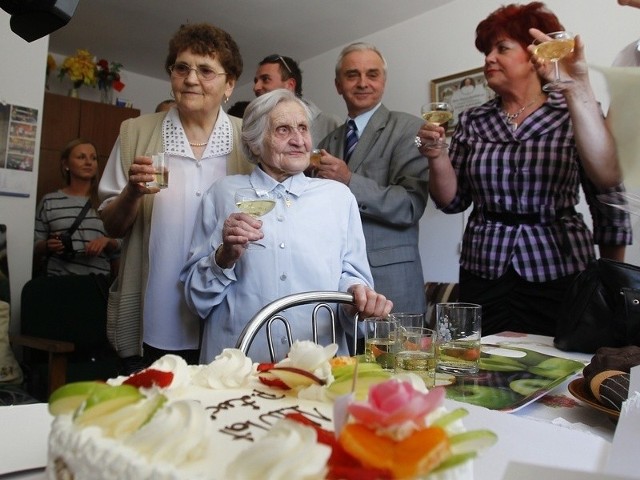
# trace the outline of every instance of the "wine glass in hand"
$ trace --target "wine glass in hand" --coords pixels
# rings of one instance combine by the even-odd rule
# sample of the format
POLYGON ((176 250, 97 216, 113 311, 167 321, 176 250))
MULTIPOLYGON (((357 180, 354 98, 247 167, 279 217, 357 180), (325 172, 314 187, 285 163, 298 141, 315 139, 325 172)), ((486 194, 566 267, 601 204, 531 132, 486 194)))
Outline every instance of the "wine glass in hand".
MULTIPOLYGON (((443 102, 435 102, 426 104, 421 107, 421 116, 427 123, 440 126, 446 125, 453 117, 453 110, 450 104, 443 102)), ((449 145, 442 139, 436 139, 431 142, 425 143, 421 143, 421 145, 430 148, 447 148, 449 145)))
POLYGON ((558 91, 562 90, 566 85, 572 82, 572 80, 560 80, 559 60, 574 50, 574 35, 566 31, 559 31, 546 34, 551 40, 534 40, 535 50, 534 54, 543 59, 551 61, 554 65, 555 79, 542 87, 545 92, 558 91))
MULTIPOLYGON (((240 188, 235 193, 235 203, 239 210, 255 218, 261 217, 273 209, 276 201, 274 195, 269 191, 250 188, 240 188)), ((250 249, 257 248, 265 248, 265 246, 256 242, 249 242, 246 247, 250 249)))

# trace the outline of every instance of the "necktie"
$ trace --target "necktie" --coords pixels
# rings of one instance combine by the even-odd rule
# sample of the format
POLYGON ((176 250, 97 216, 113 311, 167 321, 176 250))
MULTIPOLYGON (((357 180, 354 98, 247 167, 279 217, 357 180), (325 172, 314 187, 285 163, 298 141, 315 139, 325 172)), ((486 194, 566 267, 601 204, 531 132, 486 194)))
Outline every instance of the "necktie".
POLYGON ((357 127, 354 120, 350 119, 347 123, 347 129, 345 146, 344 157, 345 162, 348 162, 352 153, 355 148, 358 141, 357 131, 357 127))

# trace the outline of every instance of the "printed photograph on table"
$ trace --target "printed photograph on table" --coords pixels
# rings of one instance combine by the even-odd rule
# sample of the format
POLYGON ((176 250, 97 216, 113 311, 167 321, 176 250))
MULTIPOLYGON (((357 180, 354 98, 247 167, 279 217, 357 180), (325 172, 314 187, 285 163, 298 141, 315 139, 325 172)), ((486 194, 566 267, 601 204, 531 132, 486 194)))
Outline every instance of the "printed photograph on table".
POLYGON ((458 115, 463 111, 469 108, 481 105, 495 96, 495 92, 487 85, 482 68, 476 68, 447 76, 431 80, 431 102, 445 102, 451 105, 453 109, 453 119, 447 124, 447 135, 451 134, 454 130, 458 120, 458 115))
POLYGON ((436 385, 445 385, 447 398, 488 408, 508 412, 513 412, 531 403, 541 397, 584 368, 584 363, 577 361, 553 356, 522 348, 483 344, 480 359, 480 368, 479 373, 459 376, 449 375, 438 372, 436 376, 436 385))

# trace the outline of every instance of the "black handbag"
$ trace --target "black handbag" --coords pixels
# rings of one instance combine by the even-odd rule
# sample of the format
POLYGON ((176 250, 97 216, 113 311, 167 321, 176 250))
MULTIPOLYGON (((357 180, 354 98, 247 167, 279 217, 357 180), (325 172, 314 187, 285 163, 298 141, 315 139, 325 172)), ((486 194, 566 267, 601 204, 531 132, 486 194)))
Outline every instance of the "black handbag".
POLYGON ((620 347, 630 345, 640 345, 640 267, 629 264, 601 258, 591 263, 586 270, 577 275, 566 293, 561 310, 554 344, 559 350, 593 353, 600 347, 620 347))

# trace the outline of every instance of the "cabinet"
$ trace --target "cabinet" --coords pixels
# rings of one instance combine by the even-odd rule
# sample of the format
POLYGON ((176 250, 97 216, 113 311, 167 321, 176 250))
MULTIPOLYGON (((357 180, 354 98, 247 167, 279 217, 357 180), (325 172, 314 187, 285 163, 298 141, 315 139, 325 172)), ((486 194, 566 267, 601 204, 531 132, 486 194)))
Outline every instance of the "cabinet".
POLYGON ((38 204, 44 194, 57 190, 65 185, 60 166, 60 156, 67 143, 76 138, 80 137, 92 142, 97 149, 99 170, 101 174, 119 133, 120 124, 126 119, 139 116, 141 111, 137 109, 119 107, 50 93, 46 91, 44 100, 41 143, 38 176, 37 200, 38 204))

